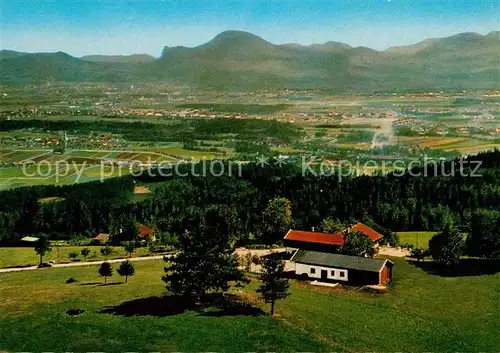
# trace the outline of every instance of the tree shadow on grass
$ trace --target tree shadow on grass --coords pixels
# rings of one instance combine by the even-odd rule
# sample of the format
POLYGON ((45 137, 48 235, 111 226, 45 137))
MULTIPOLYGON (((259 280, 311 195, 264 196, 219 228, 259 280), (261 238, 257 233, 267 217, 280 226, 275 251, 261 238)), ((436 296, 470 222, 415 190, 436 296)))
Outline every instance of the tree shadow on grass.
POLYGON ((81 283, 80 286, 108 286, 124 284, 126 282, 112 282, 108 283, 98 282, 87 282, 85 283, 81 283))
POLYGON ((462 259, 458 265, 450 268, 443 267, 438 265, 432 261, 425 261, 421 262, 412 260, 407 261, 411 264, 422 269, 427 273, 447 277, 463 277, 495 274, 500 272, 500 261, 496 260, 474 259, 462 259))
POLYGON ((198 312, 200 316, 220 317, 227 316, 256 316, 264 314, 262 310, 240 300, 237 295, 214 293, 205 296, 202 301, 195 303, 183 297, 174 295, 168 295, 160 297, 155 296, 146 298, 142 298, 124 302, 116 306, 105 307, 100 313, 127 316, 150 316, 163 317, 177 315, 181 314, 187 311, 193 311, 198 312))

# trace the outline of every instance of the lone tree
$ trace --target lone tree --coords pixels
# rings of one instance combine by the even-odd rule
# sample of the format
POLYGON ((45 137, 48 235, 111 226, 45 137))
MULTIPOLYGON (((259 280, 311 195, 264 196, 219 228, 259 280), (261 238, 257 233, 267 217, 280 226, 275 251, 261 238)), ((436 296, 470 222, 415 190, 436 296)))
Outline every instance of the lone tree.
POLYGON ((291 202, 285 198, 275 198, 270 200, 267 206, 262 213, 262 230, 263 240, 267 242, 274 242, 281 239, 290 228, 292 224, 292 211, 291 202))
POLYGON ((41 235, 35 243, 34 245, 34 249, 37 255, 39 255, 40 259, 39 264, 41 266, 43 262, 43 257, 46 253, 51 251, 50 241, 49 241, 47 236, 45 235, 41 235))
POLYGON ((125 253, 128 254, 128 255, 130 258, 132 254, 135 250, 135 248, 136 246, 134 241, 127 241, 122 243, 125 253))
POLYGON ((467 249, 468 255, 483 258, 500 260, 500 211, 487 210, 483 209, 480 209, 472 214, 469 232, 467 239, 467 249))
POLYGON ((113 248, 106 245, 106 246, 100 249, 100 252, 105 258, 107 261, 109 254, 110 256, 113 252, 113 248))
POLYGON ((112 275, 113 270, 110 263, 106 262, 103 262, 99 267, 98 271, 99 275, 104 277, 105 279, 105 284, 107 281, 107 277, 111 277, 112 275))
POLYGON ((262 271, 258 278, 263 282, 257 291, 265 302, 271 304, 271 315, 274 315, 275 302, 277 300, 286 298, 289 294, 289 280, 283 276, 284 274, 285 262, 273 253, 261 259, 262 271))
POLYGON ((135 268, 133 264, 130 261, 126 260, 122 262, 117 270, 118 274, 121 276, 125 276, 125 281, 127 284, 128 280, 128 276, 133 276, 135 273, 135 268))
POLYGON ((199 214, 191 232, 186 231, 179 239, 179 252, 175 257, 163 258, 170 265, 165 268, 165 275, 161 278, 166 284, 167 290, 175 294, 180 295, 191 301, 202 299, 208 291, 227 291, 233 283, 240 284, 245 281, 244 275, 238 268, 238 263, 231 246, 234 242, 231 226, 216 208, 211 208, 203 215, 199 214))
POLYGON ((86 248, 85 248, 81 250, 81 254, 84 258, 86 262, 87 256, 89 256, 91 252, 90 249, 86 248))
POLYGON ((347 226, 339 221, 338 219, 334 219, 330 217, 326 217, 328 218, 323 219, 319 228, 321 232, 326 233, 334 233, 339 231, 343 231, 347 226))
POLYGON ((360 256, 365 256, 374 257, 375 253, 372 242, 367 236, 362 233, 358 232, 345 232, 344 235, 345 242, 340 251, 343 255, 360 256))
POLYGON ((443 228, 441 232, 433 236, 429 241, 429 251, 433 259, 437 264, 449 267, 456 265, 460 262, 460 258, 464 251, 464 240, 462 234, 455 228, 451 222, 448 222, 443 228))

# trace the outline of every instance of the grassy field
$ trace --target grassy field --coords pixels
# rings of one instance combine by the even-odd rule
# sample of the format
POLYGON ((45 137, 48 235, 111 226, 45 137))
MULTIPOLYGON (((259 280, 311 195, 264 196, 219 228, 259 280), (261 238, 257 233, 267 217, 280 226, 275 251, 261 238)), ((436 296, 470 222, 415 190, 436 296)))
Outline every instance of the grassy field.
POLYGON ((16 273, 0 274, 2 301, 0 305, 0 351, 224 351, 228 352, 251 351, 321 351, 354 352, 378 351, 439 352, 494 352, 500 347, 500 337, 497 333, 500 274, 456 277, 445 277, 429 274, 422 269, 402 260, 396 260, 393 286, 387 294, 371 294, 353 289, 324 289, 297 282, 292 283, 291 296, 277 304, 278 317, 273 318, 258 312, 258 307, 268 309, 255 301, 255 290, 258 284, 255 279, 241 294, 257 308, 250 313, 224 311, 214 308, 183 312, 170 301, 160 298, 164 293, 164 283, 160 280, 164 265, 162 261, 149 261, 136 263, 137 274, 126 284, 115 274, 106 286, 98 275, 96 266, 73 268, 48 269, 16 273), (66 309, 85 309, 80 316, 67 316, 66 309), (81 281, 73 284, 64 284, 70 276, 81 281))
MULTIPOLYGON (((39 263, 39 259, 32 247, 0 247, 0 268, 12 266, 21 266, 36 265, 39 263)), ((92 252, 87 258, 88 261, 100 260, 104 260, 104 258, 100 252, 101 246, 53 246, 51 252, 44 256, 43 260, 44 262, 53 261, 59 263, 71 261, 68 255, 71 252, 76 252, 79 254, 83 248, 89 248, 92 252)), ((122 247, 118 246, 114 248, 114 252, 107 258, 111 259, 116 258, 124 258, 128 256, 122 247)), ((149 255, 149 248, 137 248, 132 256, 142 256, 149 255)), ((79 255, 78 260, 84 261, 83 256, 79 255)))
POLYGON ((432 232, 399 232, 397 233, 399 237, 401 245, 402 244, 412 244, 417 247, 428 248, 428 243, 432 236, 436 234, 438 232, 434 232, 430 231, 432 232))
POLYGON ((182 147, 175 147, 153 148, 152 150, 108 151, 75 150, 62 155, 53 155, 49 150, 0 150, 0 163, 8 163, 0 168, 0 190, 23 186, 61 184, 65 185, 80 182, 94 181, 99 179, 125 175, 130 173, 130 166, 122 165, 110 166, 106 159, 114 159, 125 162, 140 162, 144 163, 163 162, 176 163, 180 159, 191 159, 195 160, 220 158, 222 155, 210 152, 184 150, 182 147), (12 162, 18 162, 32 158, 36 165, 18 166, 11 165, 12 162), (68 162, 69 168, 64 168, 68 162))

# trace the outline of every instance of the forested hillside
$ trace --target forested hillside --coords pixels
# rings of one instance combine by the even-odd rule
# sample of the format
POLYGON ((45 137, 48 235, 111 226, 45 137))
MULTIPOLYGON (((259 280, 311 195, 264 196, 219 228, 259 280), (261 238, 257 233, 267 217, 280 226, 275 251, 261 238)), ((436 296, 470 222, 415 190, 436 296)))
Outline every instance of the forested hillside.
POLYGON ((500 204, 500 150, 469 158, 469 162, 480 159, 484 167, 481 171, 482 177, 436 175, 428 176, 378 176, 348 177, 339 182, 336 176, 325 177, 303 174, 298 166, 263 168, 253 164, 243 166, 241 178, 234 170, 233 176, 193 176, 191 165, 186 165, 184 171, 192 176, 161 178, 153 178, 145 174, 137 178, 125 177, 71 186, 40 186, 0 192, 0 240, 5 243, 29 234, 45 233, 54 238, 87 237, 98 232, 116 232, 121 228, 133 227, 135 223, 142 222, 156 229, 160 237, 166 237, 172 241, 202 223, 207 212, 220 214, 235 235, 239 244, 257 243, 273 243, 280 240, 282 228, 276 226, 276 232, 263 231, 276 219, 287 213, 287 204, 291 205, 291 221, 285 225, 303 230, 318 227, 325 218, 337 219, 342 222, 362 221, 377 227, 390 237, 392 231, 415 230, 439 230, 450 221, 465 230, 469 227, 473 215, 485 209, 492 211, 491 215, 497 217, 500 204), (139 202, 131 202, 134 182, 153 183, 155 192, 151 197, 139 202), (59 202, 39 202, 46 197, 59 197, 59 202))
POLYGON ((178 85, 219 90, 250 90, 270 88, 320 88, 361 91, 428 89, 498 89, 499 33, 494 31, 485 36, 475 33, 463 33, 445 38, 429 39, 414 45, 379 51, 364 47, 356 47, 334 42, 304 46, 291 44, 275 45, 253 34, 239 31, 225 31, 204 44, 194 47, 165 47, 160 58, 138 56, 120 57, 93 56, 77 58, 61 52, 28 54, 5 51, 0 52, 0 79, 5 83, 68 82, 160 82, 178 85))

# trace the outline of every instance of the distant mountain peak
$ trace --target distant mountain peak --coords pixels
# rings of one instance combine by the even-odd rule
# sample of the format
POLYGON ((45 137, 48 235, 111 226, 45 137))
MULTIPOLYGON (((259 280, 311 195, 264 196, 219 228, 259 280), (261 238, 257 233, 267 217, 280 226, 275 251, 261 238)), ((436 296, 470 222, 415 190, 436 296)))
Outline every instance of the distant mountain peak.
POLYGON ((218 40, 239 39, 258 39, 263 40, 262 38, 252 33, 244 31, 236 30, 227 30, 220 33, 213 38, 213 40, 218 40))
POLYGON ((495 39, 500 39, 500 31, 492 31, 485 36, 490 37, 491 37, 495 39))
POLYGON ((475 32, 463 32, 465 33, 460 33, 447 38, 453 39, 468 40, 474 40, 478 39, 483 38, 483 35, 480 34, 475 32))
POLYGON ((224 43, 233 44, 245 44, 250 42, 257 43, 269 43, 262 38, 254 34, 248 32, 236 30, 227 30, 217 35, 210 41, 206 44, 226 44, 224 43))
POLYGON ((494 31, 485 36, 475 33, 464 33, 449 37, 429 39, 410 46, 397 47, 381 52, 365 47, 355 47, 332 41, 323 44, 303 45, 286 44, 275 45, 251 33, 231 30, 222 32, 206 43, 195 47, 165 47, 159 61, 149 57, 150 63, 141 62, 142 56, 93 57, 91 61, 75 58, 63 52, 26 54, 4 51, 0 53, 0 82, 24 83, 45 82, 49 80, 64 82, 162 82, 214 89, 260 89, 264 87, 331 88, 343 90, 450 88, 491 89, 498 87, 498 40, 500 32, 494 31), (112 66, 103 62, 113 60, 112 66))

